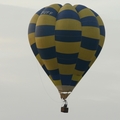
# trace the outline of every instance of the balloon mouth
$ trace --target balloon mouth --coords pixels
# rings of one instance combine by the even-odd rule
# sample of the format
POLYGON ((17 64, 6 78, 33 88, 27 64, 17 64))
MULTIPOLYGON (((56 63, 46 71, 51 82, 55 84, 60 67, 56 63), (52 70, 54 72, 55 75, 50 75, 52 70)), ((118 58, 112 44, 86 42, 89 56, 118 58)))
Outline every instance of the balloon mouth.
POLYGON ((74 86, 64 85, 60 85, 62 86, 56 86, 60 94, 61 99, 65 99, 64 100, 70 95, 74 88, 74 86))
POLYGON ((67 99, 67 97, 72 93, 70 92, 61 92, 59 91, 61 98, 61 99, 65 99, 63 100, 67 99))

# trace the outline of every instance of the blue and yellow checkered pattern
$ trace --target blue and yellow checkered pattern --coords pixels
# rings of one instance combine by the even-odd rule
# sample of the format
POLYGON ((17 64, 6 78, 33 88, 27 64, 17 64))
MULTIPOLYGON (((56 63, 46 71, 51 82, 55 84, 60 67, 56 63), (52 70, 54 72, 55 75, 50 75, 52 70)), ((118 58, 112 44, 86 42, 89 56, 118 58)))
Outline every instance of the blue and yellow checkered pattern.
POLYGON ((60 92, 71 92, 77 84, 85 74, 91 66, 98 56, 102 48, 104 42, 105 34, 105 29, 102 21, 100 17, 97 13, 90 9, 82 5, 76 5, 72 6, 71 4, 59 5, 61 4, 53 4, 38 11, 32 18, 29 25, 28 34, 30 44, 33 52, 42 67, 59 91, 60 92))

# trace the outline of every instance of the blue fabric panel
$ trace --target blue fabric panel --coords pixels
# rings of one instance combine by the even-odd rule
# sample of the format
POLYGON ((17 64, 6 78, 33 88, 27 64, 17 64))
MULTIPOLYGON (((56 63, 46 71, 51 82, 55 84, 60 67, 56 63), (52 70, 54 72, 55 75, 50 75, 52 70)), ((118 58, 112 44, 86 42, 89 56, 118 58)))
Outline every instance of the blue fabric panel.
POLYGON ((57 52, 56 56, 57 54, 57 58, 64 59, 73 59, 78 57, 78 53, 71 54, 67 54, 59 53, 57 52))
POLYGON ((58 12, 57 20, 64 19, 75 19, 79 21, 80 19, 78 14, 72 10, 65 10, 61 11, 59 14, 58 12))
POLYGON ((98 46, 99 42, 99 40, 91 38, 83 37, 82 38, 81 47, 91 50, 96 50, 98 46))
POLYGON ((55 31, 55 26, 49 25, 39 25, 41 26, 36 26, 35 37, 39 37, 46 36, 54 35, 55 31))
POLYGON ((53 70, 49 70, 50 75, 51 75, 53 80, 59 80, 60 79, 59 70, 57 69, 53 70))
POLYGON ((44 8, 40 9, 40 10, 35 13, 39 15, 41 14, 41 13, 45 8, 44 8))
POLYGON ((62 85, 70 85, 71 81, 72 75, 60 75, 61 79, 61 81, 62 85))
POLYGON ((70 58, 71 59, 65 59, 57 58, 58 63, 63 64, 75 64, 77 59, 78 58, 74 59, 70 58))
POLYGON ((32 23, 30 23, 29 26, 28 30, 28 34, 36 32, 35 31, 36 24, 32 23))
POLYGON ((76 37, 74 36, 55 36, 55 40, 57 41, 66 42, 76 42, 81 41, 81 37, 77 36, 76 37))
POLYGON ((72 86, 76 86, 78 82, 77 81, 73 81, 73 79, 70 84, 72 86))
POLYGON ((98 23, 95 17, 93 16, 89 16, 81 19, 82 26, 89 26, 98 27, 98 23))
POLYGON ((58 74, 54 75, 51 75, 52 79, 55 80, 60 80, 60 75, 58 74))
POLYGON ((55 30, 55 39, 56 41, 69 42, 76 42, 81 41, 81 31, 69 30, 55 30))
POLYGON ((31 45, 32 50, 35 56, 38 54, 38 50, 35 43, 31 45))
POLYGON ((45 66, 44 64, 42 67, 48 76, 49 76, 49 72, 45 66))
POLYGON ((75 9, 76 9, 77 12, 80 12, 81 10, 87 8, 85 6, 81 5, 77 5, 75 9))
POLYGON ((50 75, 54 75, 59 74, 59 70, 57 69, 53 70, 49 70, 50 75))
POLYGON ((38 51, 42 59, 49 59, 57 57, 56 56, 55 47, 49 47, 51 48, 39 49, 38 50, 38 51))
POLYGON ((41 15, 43 14, 46 15, 44 14, 49 15, 55 17, 57 16, 58 12, 54 9, 50 7, 48 7, 44 9, 41 13, 41 15))
POLYGON ((81 35, 81 31, 73 30, 55 30, 55 35, 58 36, 66 36, 69 37, 67 36, 74 37, 80 37, 81 35))
POLYGON ((79 59, 78 58, 77 63, 75 68, 76 70, 85 71, 86 70, 90 62, 91 61, 86 61, 79 59))
POLYGON ((95 54, 96 58, 97 58, 102 48, 102 47, 98 45, 98 46, 97 50, 95 54))
POLYGON ((100 34, 104 36, 105 36, 105 30, 104 26, 99 26, 100 30, 100 34))
POLYGON ((94 11, 90 9, 94 14, 97 18, 98 14, 94 11))
POLYGON ((87 66, 85 71, 84 72, 82 76, 84 76, 86 74, 90 67, 88 66, 87 66))

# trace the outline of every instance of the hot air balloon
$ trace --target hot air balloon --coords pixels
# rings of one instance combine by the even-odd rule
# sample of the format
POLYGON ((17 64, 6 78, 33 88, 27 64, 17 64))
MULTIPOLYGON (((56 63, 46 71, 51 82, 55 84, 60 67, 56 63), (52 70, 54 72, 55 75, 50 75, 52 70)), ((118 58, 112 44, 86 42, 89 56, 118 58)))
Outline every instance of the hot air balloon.
POLYGON ((28 30, 28 36, 30 45, 35 56, 46 73, 58 90, 62 99, 65 101, 65 104, 61 109, 62 112, 68 112, 68 110, 66 102, 67 97, 68 97, 75 87, 85 74, 94 62, 100 53, 104 43, 105 35, 105 30, 103 22, 99 15, 91 9, 83 5, 74 5, 74 6, 68 3, 64 5, 56 4, 54 4, 50 5, 41 9, 37 12, 35 13, 30 22, 28 30))

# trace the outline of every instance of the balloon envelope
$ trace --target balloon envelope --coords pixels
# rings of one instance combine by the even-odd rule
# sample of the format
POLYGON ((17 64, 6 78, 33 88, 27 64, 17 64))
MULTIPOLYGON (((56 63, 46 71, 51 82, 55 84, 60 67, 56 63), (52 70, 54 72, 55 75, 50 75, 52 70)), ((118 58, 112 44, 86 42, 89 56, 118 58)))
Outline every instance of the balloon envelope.
POLYGON ((91 66, 98 56, 102 48, 104 41, 105 35, 105 31, 103 23, 100 17, 97 13, 83 5, 76 5, 72 6, 71 4, 59 5, 61 4, 53 4, 51 5, 46 7, 39 10, 32 18, 29 25, 28 32, 29 42, 31 46, 33 52, 42 67, 51 80, 57 88, 61 95, 61 98, 65 99, 74 88, 88 70, 91 66), (67 91, 67 94, 63 93, 67 91))

